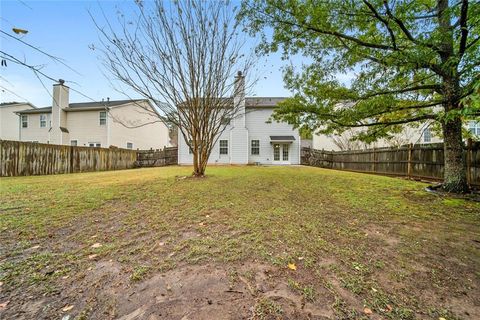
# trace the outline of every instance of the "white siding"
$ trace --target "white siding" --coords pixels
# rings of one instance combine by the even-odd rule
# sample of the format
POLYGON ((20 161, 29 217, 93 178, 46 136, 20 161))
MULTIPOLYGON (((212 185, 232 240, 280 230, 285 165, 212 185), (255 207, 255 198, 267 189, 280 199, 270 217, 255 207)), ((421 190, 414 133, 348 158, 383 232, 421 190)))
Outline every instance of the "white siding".
POLYGON ((47 114, 47 127, 40 127, 40 114, 26 114, 28 121, 28 128, 21 128, 20 125, 20 117, 18 117, 18 126, 20 127, 20 141, 36 141, 40 143, 50 143, 50 136, 49 131, 50 127, 49 122, 50 116, 50 113, 47 114))
MULTIPOLYGON (((159 149, 170 146, 169 133, 168 127, 162 122, 159 122, 159 117, 148 112, 141 107, 133 103, 130 103, 123 106, 116 107, 111 109, 108 116, 109 145, 125 148, 127 147, 127 142, 133 143, 133 149, 159 149)), ((144 103, 143 107, 149 107, 148 103, 144 103)))
MULTIPOLYGON (((273 108, 256 108, 247 108, 245 120, 245 130, 228 126, 219 138, 213 149, 209 159, 209 164, 225 164, 229 163, 236 164, 245 164, 258 162, 262 164, 272 164, 273 154, 273 148, 270 142, 270 136, 274 135, 281 136, 295 136, 295 141, 289 146, 289 160, 290 164, 300 164, 300 139, 298 130, 294 130, 292 126, 286 123, 278 122, 267 123, 273 111, 273 108), (250 154, 250 144, 252 139, 260 140, 260 153, 257 157, 250 154), (219 140, 229 140, 229 156, 220 155, 219 144, 219 140)), ((193 157, 189 152, 188 146, 185 141, 182 134, 179 132, 178 146, 179 164, 193 164, 193 157)))
POLYGON ((30 104, 22 103, 16 103, 11 105, 6 105, 0 106, 0 139, 9 140, 19 140, 20 131, 19 130, 20 122, 20 118, 15 112, 21 111, 34 108, 30 104))
POLYGON ((290 164, 300 164, 300 139, 299 132, 290 125, 284 122, 277 122, 273 120, 269 123, 267 123, 274 110, 273 108, 247 108, 246 119, 246 126, 249 132, 248 150, 249 158, 248 162, 253 163, 258 162, 262 164, 271 164, 273 159, 273 148, 270 142, 270 136, 294 136, 295 140, 290 144, 289 153, 289 160, 290 164), (251 140, 260 140, 260 155, 251 155, 250 144, 251 146, 251 140))
MULTIPOLYGON (((213 148, 210 156, 208 162, 210 164, 230 164, 232 145, 230 138, 230 130, 233 128, 229 124, 222 133, 213 148), (228 155, 220 155, 219 140, 228 140, 228 155)), ((189 148, 185 141, 181 132, 179 132, 178 139, 178 160, 179 164, 184 165, 191 165, 193 162, 193 155, 189 153, 189 148)))
POLYGON ((100 111, 96 110, 90 111, 83 111, 67 112, 66 128, 68 129, 69 133, 68 141, 63 140, 63 144, 70 145, 70 140, 77 140, 77 146, 88 146, 88 142, 96 142, 101 144, 101 147, 109 147, 107 139, 107 125, 99 125, 99 119, 100 111))

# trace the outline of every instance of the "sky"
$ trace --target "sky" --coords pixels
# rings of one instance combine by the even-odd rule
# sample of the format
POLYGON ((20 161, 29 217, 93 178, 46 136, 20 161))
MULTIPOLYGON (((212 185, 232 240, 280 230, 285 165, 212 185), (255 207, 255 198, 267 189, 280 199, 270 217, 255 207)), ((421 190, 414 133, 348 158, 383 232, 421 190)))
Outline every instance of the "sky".
MULTIPOLYGON (((0 29, 5 32, 41 49, 46 52, 61 59, 68 67, 53 60, 4 34, 0 34, 0 49, 32 65, 42 66, 42 72, 55 79, 64 79, 69 87, 80 92, 70 91, 70 102, 82 102, 99 101, 108 97, 112 100, 128 98, 116 90, 102 66, 98 50, 91 50, 91 45, 99 46, 99 36, 89 12, 94 16, 97 21, 102 21, 102 9, 107 17, 115 17, 117 10, 126 11, 133 1, 109 0, 90 1, 58 0, 43 1, 39 0, 1 0, 0 5, 0 29), (12 32, 12 27, 28 30, 27 34, 19 36, 12 32)), ((29 102, 38 107, 51 106, 51 93, 53 81, 42 77, 41 82, 32 71, 22 66, 7 61, 7 66, 0 66, 0 102, 23 101, 29 102)), ((259 80, 252 89, 252 96, 291 96, 290 92, 284 88, 281 68, 287 64, 301 65, 304 59, 297 56, 288 61, 282 61, 280 54, 273 54, 259 60, 259 80)), ((253 48, 258 41, 250 39, 247 45, 253 48)), ((142 98, 137 95, 130 93, 131 98, 142 98)))

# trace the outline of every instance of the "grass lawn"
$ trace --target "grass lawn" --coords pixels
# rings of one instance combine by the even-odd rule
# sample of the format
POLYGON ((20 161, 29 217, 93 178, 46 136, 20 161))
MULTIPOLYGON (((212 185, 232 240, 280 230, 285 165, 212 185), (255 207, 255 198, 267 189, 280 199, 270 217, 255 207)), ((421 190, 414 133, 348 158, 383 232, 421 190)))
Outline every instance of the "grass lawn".
POLYGON ((180 178, 191 173, 191 168, 168 167, 121 171, 50 176, 7 178, 0 179, 0 319, 264 319, 480 319, 480 203, 430 194, 424 191, 425 184, 386 177, 304 167, 209 167, 207 179, 180 178))

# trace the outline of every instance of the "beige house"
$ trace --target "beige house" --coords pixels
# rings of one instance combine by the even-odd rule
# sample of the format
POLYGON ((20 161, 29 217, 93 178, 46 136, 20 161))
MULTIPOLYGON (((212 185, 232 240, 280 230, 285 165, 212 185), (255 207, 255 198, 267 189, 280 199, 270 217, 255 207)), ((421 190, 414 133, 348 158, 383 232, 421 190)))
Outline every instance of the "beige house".
POLYGON ((35 107, 29 103, 13 102, 8 103, 0 103, 0 139, 9 140, 18 140, 19 138, 20 127, 19 124, 19 118, 16 112, 29 109, 34 109, 35 107))
POLYGON ((373 143, 368 144, 357 140, 352 140, 352 138, 362 130, 361 128, 356 128, 347 130, 340 135, 326 135, 318 133, 314 134, 312 140, 312 148, 314 149, 332 151, 358 150, 363 149, 387 147, 396 147, 412 143, 413 144, 438 143, 442 142, 441 137, 436 136, 428 123, 425 123, 415 128, 409 127, 405 127, 402 132, 395 135, 390 140, 381 139, 373 143))
POLYGON ((69 103, 69 88, 61 82, 53 86, 53 100, 52 107, 38 108, 23 108, 12 112, 17 118, 11 122, 16 124, 17 132, 13 131, 13 127, 8 129, 8 135, 3 133, 3 128, 1 138, 14 140, 65 145, 99 147, 115 147, 133 149, 159 149, 170 145, 169 130, 155 109, 148 100, 131 100, 108 101, 80 103, 69 103))

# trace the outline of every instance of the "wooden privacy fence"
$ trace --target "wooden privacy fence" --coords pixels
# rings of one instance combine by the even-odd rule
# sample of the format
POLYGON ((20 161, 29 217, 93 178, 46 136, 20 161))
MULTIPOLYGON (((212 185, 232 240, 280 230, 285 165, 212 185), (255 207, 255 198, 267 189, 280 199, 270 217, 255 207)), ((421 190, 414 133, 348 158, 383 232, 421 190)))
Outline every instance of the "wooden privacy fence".
POLYGON ((174 165, 178 164, 178 147, 168 147, 170 148, 165 148, 158 150, 141 150, 137 151, 137 156, 136 167, 152 167, 161 166, 174 165))
POLYGON ((176 148, 166 148, 160 151, 149 150, 147 151, 142 151, 114 148, 100 148, 56 145, 14 141, 0 140, 0 176, 15 176, 42 175, 97 171, 117 170, 133 168, 139 166, 148 166, 142 161, 137 161, 148 155, 152 157, 162 154, 167 155, 163 160, 157 159, 154 165, 158 166, 172 164, 176 164, 176 148))
MULTIPOLYGON (((430 180, 436 180, 440 181, 443 179, 444 163, 444 154, 443 143, 437 144, 427 144, 407 145, 400 147, 381 148, 350 151, 330 151, 318 150, 307 148, 302 148, 301 163, 307 165, 333 169, 398 176, 430 180)), ((480 187, 480 142, 471 142, 470 139, 464 151, 464 155, 467 166, 467 177, 469 184, 476 187, 480 187)))

